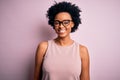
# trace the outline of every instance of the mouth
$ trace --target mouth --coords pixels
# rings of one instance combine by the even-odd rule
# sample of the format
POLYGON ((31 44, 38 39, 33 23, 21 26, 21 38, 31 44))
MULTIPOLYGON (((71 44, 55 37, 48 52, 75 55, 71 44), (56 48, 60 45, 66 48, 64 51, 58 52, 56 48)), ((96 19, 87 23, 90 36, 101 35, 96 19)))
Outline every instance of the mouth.
POLYGON ((65 33, 67 31, 64 29, 60 30, 58 30, 58 33, 65 33))

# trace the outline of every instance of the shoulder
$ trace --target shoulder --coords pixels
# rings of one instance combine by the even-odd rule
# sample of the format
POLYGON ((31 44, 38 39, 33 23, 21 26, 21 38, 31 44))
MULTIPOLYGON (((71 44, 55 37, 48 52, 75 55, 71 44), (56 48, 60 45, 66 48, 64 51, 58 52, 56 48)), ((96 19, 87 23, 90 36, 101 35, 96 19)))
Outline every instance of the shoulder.
POLYGON ((44 42, 40 42, 38 45, 38 48, 42 48, 43 49, 47 48, 48 42, 49 41, 42 41, 44 42))
POLYGON ((48 43, 48 41, 45 41, 41 42, 38 44, 37 51, 36 53, 39 54, 44 55, 47 49, 48 43))
POLYGON ((83 45, 79 45, 81 51, 83 52, 87 52, 88 51, 87 47, 83 45))
POLYGON ((89 58, 89 54, 88 49, 87 47, 83 45, 79 45, 80 51, 80 55, 82 59, 87 58, 89 58))

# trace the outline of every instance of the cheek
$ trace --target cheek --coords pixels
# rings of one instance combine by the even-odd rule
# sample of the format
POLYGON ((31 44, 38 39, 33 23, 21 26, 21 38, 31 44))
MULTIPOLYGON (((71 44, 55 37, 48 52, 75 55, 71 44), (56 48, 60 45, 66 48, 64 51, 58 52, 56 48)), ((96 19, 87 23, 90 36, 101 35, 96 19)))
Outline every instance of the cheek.
POLYGON ((55 27, 54 28, 55 31, 59 29, 55 27))
POLYGON ((73 27, 71 26, 73 25, 71 25, 66 28, 70 31, 71 31, 73 27))
POLYGON ((54 28, 55 32, 57 33, 59 29, 60 28, 54 28))
POLYGON ((71 33, 72 28, 70 27, 69 27, 66 29, 68 33, 71 33))

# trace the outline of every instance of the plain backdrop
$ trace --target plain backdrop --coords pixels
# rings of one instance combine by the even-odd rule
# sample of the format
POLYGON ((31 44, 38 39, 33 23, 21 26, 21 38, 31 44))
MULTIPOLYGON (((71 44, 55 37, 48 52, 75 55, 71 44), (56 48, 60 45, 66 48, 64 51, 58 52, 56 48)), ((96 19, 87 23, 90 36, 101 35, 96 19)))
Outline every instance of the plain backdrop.
MULTIPOLYGON (((0 0, 0 80, 33 80, 34 62, 36 49, 39 43, 40 42, 46 40, 52 39, 56 37, 56 35, 53 29, 49 24, 48 26, 48 20, 46 17, 46 12, 51 5, 54 4, 54 0, 0 0)), ((66 0, 72 2, 80 7, 82 11, 81 15, 82 23, 79 27, 79 28, 76 32, 71 34, 72 39, 88 47, 90 58, 90 72, 91 80, 120 80, 120 0, 66 0)), ((58 2, 63 0, 56 0, 58 2)))

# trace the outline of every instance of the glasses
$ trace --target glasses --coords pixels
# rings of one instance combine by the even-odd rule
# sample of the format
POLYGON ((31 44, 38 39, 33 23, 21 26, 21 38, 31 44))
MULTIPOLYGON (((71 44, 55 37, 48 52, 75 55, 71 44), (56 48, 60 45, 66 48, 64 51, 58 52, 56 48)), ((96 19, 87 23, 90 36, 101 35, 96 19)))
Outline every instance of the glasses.
POLYGON ((70 23, 72 20, 62 20, 64 21, 55 20, 54 22, 54 26, 57 27, 59 27, 61 24, 65 27, 67 27, 70 23))

